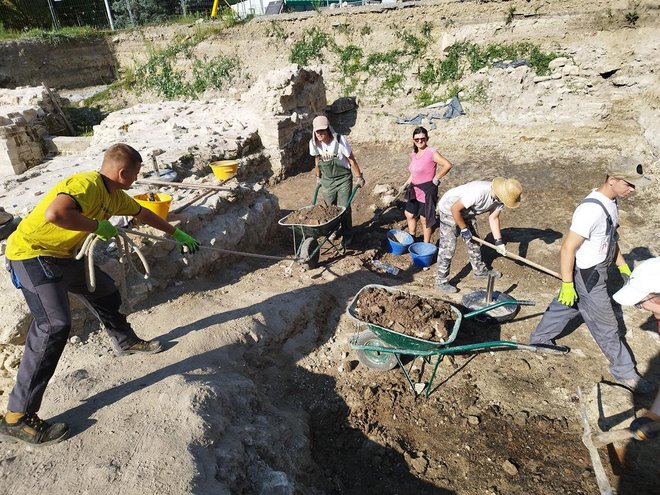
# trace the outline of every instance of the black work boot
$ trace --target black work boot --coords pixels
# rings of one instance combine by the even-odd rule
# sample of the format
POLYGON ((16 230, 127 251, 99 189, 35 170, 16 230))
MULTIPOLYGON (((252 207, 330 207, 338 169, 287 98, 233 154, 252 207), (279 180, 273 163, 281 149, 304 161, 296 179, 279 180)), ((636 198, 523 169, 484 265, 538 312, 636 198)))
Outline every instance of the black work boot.
POLYGON ((64 423, 49 423, 40 419, 36 414, 26 414, 15 423, 8 423, 3 415, 0 419, 0 439, 11 441, 20 441, 37 446, 43 446, 57 443, 65 439, 69 431, 69 427, 64 423))

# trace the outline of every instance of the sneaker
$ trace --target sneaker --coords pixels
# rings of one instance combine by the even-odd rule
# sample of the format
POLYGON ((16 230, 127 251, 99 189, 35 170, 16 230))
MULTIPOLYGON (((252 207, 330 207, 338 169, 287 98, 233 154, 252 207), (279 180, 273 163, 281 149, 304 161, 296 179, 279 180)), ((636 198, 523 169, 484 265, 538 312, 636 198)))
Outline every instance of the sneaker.
POLYGON ((570 348, 567 346, 551 344, 544 344, 541 343, 537 344, 529 344, 538 349, 538 352, 554 353, 563 354, 567 354, 570 352, 570 348))
POLYGON ((53 444, 61 441, 66 438, 70 428, 64 423, 49 423, 40 419, 36 414, 26 414, 17 423, 7 423, 3 415, 0 419, 0 438, 12 441, 20 441, 37 446, 43 446, 53 444))
POLYGON ((160 342, 156 340, 146 341, 140 339, 128 348, 119 350, 117 354, 120 356, 124 355, 141 354, 154 354, 162 351, 162 346, 160 342))
POLYGON ((486 269, 476 272, 474 272, 474 277, 479 278, 485 278, 491 276, 495 278, 501 278, 502 274, 498 271, 493 269, 486 269))
POLYGON ((629 389, 635 393, 642 395, 647 395, 655 392, 656 388, 655 384, 643 377, 636 377, 625 379, 616 379, 615 382, 629 389))
POLYGON ((441 291, 447 293, 457 293, 458 289, 447 282, 442 283, 436 284, 436 288, 441 291))

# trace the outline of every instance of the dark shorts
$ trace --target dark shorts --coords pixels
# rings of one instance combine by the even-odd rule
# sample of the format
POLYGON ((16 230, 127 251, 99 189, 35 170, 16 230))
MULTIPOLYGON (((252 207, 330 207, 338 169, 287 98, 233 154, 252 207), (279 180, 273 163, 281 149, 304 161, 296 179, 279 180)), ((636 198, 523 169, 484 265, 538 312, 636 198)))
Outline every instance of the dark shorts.
POLYGON ((408 212, 417 217, 421 216, 425 217, 424 213, 426 206, 425 202, 420 202, 414 199, 408 201, 405 206, 405 211, 408 212))

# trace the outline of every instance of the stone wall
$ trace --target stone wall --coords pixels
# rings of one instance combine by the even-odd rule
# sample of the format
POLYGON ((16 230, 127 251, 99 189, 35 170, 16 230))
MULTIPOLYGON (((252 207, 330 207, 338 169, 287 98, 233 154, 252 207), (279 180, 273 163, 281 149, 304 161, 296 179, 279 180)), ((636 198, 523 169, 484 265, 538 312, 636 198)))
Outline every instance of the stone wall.
POLYGON ((49 139, 50 135, 65 132, 66 130, 63 118, 57 111, 55 102, 61 107, 66 104, 66 100, 60 98, 56 92, 49 93, 44 87, 27 87, 10 90, 0 90, 0 176, 5 176, 24 173, 27 169, 40 163, 46 155, 56 151, 49 139))
POLYGON ((44 83, 51 87, 60 88, 64 87, 71 88, 107 84, 114 81, 117 67, 114 55, 108 39, 102 38, 79 38, 62 41, 43 42, 38 40, 17 40, 0 43, 0 88, 14 88, 27 85, 34 86, 44 83))

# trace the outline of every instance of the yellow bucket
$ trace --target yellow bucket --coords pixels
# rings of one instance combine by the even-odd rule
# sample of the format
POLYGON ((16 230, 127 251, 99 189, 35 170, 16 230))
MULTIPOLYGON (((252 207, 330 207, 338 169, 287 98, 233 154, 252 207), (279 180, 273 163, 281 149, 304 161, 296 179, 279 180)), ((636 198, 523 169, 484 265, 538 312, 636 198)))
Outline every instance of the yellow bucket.
POLYGON ((221 160, 210 163, 210 166, 214 174, 218 179, 223 180, 229 179, 231 177, 236 173, 238 168, 239 162, 238 160, 221 160))
POLYGON ((155 201, 150 201, 147 193, 143 194, 139 194, 132 197, 143 207, 155 213, 163 219, 167 219, 172 199, 170 195, 159 193, 154 193, 154 197, 155 201))

